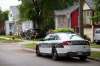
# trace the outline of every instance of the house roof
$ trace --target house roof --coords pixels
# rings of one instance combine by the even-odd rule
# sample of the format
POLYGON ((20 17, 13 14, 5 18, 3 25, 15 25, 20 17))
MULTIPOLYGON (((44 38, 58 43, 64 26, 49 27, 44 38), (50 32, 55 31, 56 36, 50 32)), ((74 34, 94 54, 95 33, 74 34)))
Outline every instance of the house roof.
POLYGON ((90 8, 90 9, 94 9, 94 4, 93 0, 85 0, 87 4, 90 8))
POLYGON ((79 7, 79 6, 80 5, 76 4, 71 7, 67 9, 59 10, 55 10, 55 15, 67 15, 71 13, 79 7))

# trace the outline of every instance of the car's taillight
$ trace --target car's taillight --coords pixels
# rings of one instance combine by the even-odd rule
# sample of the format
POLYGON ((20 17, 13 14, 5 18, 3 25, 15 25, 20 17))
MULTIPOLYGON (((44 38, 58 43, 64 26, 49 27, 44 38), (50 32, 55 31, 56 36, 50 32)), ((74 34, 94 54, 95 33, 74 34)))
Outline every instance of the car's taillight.
POLYGON ((71 41, 66 41, 62 43, 64 44, 62 45, 71 45, 71 41))

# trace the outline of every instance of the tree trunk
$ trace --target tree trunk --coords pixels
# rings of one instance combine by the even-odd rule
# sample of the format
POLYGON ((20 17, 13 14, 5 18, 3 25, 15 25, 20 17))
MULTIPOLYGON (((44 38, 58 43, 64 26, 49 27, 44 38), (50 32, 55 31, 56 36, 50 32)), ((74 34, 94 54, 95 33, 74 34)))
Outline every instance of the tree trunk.
MULTIPOLYGON (((94 27, 94 20, 92 20, 92 38, 91 42, 94 42, 94 30, 95 32, 94 27)), ((92 18, 94 15, 94 11, 92 11, 92 18)))
POLYGON ((32 0, 33 4, 33 6, 36 6, 34 7, 36 12, 37 13, 32 21, 33 21, 33 28, 39 28, 40 18, 41 18, 40 15, 40 8, 38 4, 39 1, 35 0, 32 0))
POLYGON ((83 8, 84 0, 79 0, 80 6, 80 17, 79 28, 80 36, 84 37, 84 32, 83 19, 83 8))

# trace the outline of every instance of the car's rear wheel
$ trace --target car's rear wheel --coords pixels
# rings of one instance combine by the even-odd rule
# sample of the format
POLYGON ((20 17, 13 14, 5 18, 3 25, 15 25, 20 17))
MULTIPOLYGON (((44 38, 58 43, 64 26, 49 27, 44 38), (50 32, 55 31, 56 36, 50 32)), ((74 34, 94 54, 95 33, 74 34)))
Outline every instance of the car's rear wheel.
POLYGON ((36 54, 37 56, 41 56, 39 48, 39 46, 36 46, 36 54))
POLYGON ((80 56, 79 58, 81 59, 79 60, 86 61, 87 57, 85 56, 80 56))
POLYGON ((58 55, 56 50, 54 49, 52 52, 52 59, 54 60, 58 60, 58 55))

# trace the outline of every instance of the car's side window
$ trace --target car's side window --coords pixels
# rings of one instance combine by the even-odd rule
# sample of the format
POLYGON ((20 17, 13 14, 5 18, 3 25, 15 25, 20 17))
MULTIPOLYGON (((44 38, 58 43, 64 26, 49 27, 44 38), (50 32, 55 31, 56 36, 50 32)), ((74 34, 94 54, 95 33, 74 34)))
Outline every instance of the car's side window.
POLYGON ((59 36, 56 35, 54 36, 55 40, 59 40, 60 39, 59 36))
POLYGON ((51 34, 49 35, 44 39, 47 40, 54 40, 54 36, 51 34))
POLYGON ((50 40, 55 40, 55 36, 53 35, 51 35, 49 39, 50 40))
POLYGON ((50 35, 49 41, 50 40, 59 40, 59 37, 56 35, 50 35))

